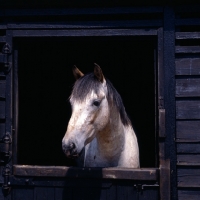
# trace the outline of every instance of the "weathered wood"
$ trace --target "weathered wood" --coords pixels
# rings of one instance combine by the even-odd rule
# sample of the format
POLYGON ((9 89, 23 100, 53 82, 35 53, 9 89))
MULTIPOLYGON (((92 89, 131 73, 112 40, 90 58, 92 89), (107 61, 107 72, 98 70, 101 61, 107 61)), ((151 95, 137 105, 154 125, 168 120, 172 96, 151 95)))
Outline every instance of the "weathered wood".
POLYGON ((176 124, 176 138, 179 140, 192 140, 190 141, 200 140, 200 122, 199 120, 197 121, 177 121, 176 124))
POLYGON ((186 154, 182 154, 184 155, 180 154, 180 156, 178 153, 177 158, 177 163, 178 165, 189 166, 189 165, 196 166, 200 166, 200 154, 193 154, 195 155, 191 154, 190 155, 186 154))
POLYGON ((176 79, 176 97, 200 97, 200 79, 198 78, 190 78, 189 76, 186 80, 186 78, 182 79, 176 79))
POLYGON ((129 200, 134 199, 138 198, 137 197, 137 192, 135 188, 134 187, 127 184, 121 184, 117 185, 117 198, 119 197, 120 200, 125 199, 129 200))
POLYGON ((178 200, 199 200, 200 195, 200 191, 199 188, 197 189, 190 189, 178 190, 178 200))
MULTIPOLYGON (((6 37, 5 36, 1 36, 0 39, 1 44, 2 42, 6 42, 6 37)), ((0 30, 2 26, 3 29, 3 27, 7 28, 6 27, 5 25, 0 25, 0 30)))
POLYGON ((176 58, 175 62, 176 64, 176 75, 200 75, 200 58, 176 58))
POLYGON ((176 101, 176 118, 179 119, 200 119, 200 102, 199 100, 195 101, 191 101, 187 100, 189 101, 183 100, 185 101, 176 101))
POLYGON ((188 18, 190 19, 186 18, 184 19, 176 19, 176 25, 179 26, 188 26, 188 23, 190 25, 199 26, 200 24, 200 20, 197 18, 188 18))
POLYGON ((141 35, 139 36, 146 35, 157 35, 157 31, 152 29, 131 30, 132 29, 93 29, 91 30, 83 29, 81 30, 38 30, 15 30, 13 31, 13 35, 16 37, 40 37, 44 36, 46 37, 50 37, 55 36, 53 37, 72 36, 123 36, 121 35, 128 36, 134 36, 141 35))
POLYGON ((168 159, 164 160, 161 160, 160 167, 160 199, 162 200, 166 200, 170 199, 169 192, 170 194, 170 160, 168 159))
POLYGON ((0 138, 2 138, 5 133, 5 123, 1 122, 3 123, 0 122, 0 138))
POLYGON ((5 98, 5 93, 6 85, 5 80, 0 80, 0 99, 5 98))
POLYGON ((5 101, 0 100, 0 119, 5 119, 5 101))
POLYGON ((180 153, 193 154, 193 153, 198 154, 200 153, 200 144, 198 143, 177 143, 177 153, 180 153))
POLYGON ((116 185, 112 185, 112 186, 108 188, 106 192, 107 194, 106 193, 107 197, 107 200, 113 200, 117 199, 117 186, 116 185))
POLYGON ((183 16, 188 13, 189 10, 189 13, 199 13, 200 6, 198 5, 193 6, 193 4, 190 5, 189 2, 189 0, 184 6, 184 4, 182 1, 180 5, 175 7, 175 9, 176 13, 182 16, 183 16))
POLYGON ((179 40, 186 39, 200 39, 200 32, 176 32, 176 39, 181 39, 179 40))
POLYGON ((93 199, 99 199, 101 200, 106 199, 104 200, 108 199, 106 198, 106 194, 105 192, 107 191, 100 189, 102 188, 93 188, 91 189, 90 187, 84 188, 86 187, 82 187, 78 188, 73 188, 73 199, 78 199, 76 200, 80 199, 84 200, 93 199))
POLYGON ((200 53, 200 46, 176 46, 175 49, 175 53, 200 53))
POLYGON ((164 160, 160 160, 160 199, 165 200, 176 199, 176 193, 177 195, 176 186, 176 154, 175 156, 176 149, 175 144, 173 138, 175 138, 175 119, 176 115, 175 104, 175 75, 174 77, 175 71, 175 14, 173 8, 174 7, 166 6, 164 9, 163 32, 163 51, 164 55, 163 59, 164 59, 163 65, 164 71, 164 107, 166 111, 165 122, 165 127, 166 137, 164 141, 164 145, 165 153, 163 159, 164 160))
POLYGON ((144 190, 140 192, 139 191, 138 197, 139 195, 139 200, 157 200, 161 199, 159 197, 159 193, 157 189, 153 188, 148 188, 144 187, 144 190))
MULTIPOLYGON (((65 187, 69 188, 74 187, 83 187, 88 188, 86 187, 93 188, 100 188, 109 189, 112 185, 112 181, 115 179, 102 179, 87 177, 62 177, 55 177, 33 176, 34 177, 26 176, 11 176, 10 179, 12 186, 18 186, 22 187, 26 186, 33 187, 65 187)), ((123 181, 127 181, 129 180, 125 180, 123 181)), ((124 180, 119 180, 122 181, 124 180)))
POLYGON ((54 189, 55 191, 55 200, 65 200, 63 199, 72 200, 73 198, 72 194, 73 195, 71 190, 72 190, 71 188, 67 187, 58 187, 54 189))
POLYGON ((160 138, 165 137, 166 137, 165 128, 165 119, 166 121, 165 116, 165 109, 159 109, 159 137, 162 137, 160 138))
POLYGON ((36 187, 34 190, 34 200, 55 200, 54 195, 54 188, 46 187, 36 187))
POLYGON ((4 63, 6 60, 6 55, 4 54, 0 54, 0 63, 4 63))
POLYGON ((178 168, 177 171, 178 183, 178 187, 199 187, 200 189, 200 169, 194 168, 178 168))
POLYGON ((122 179, 141 180, 157 180, 158 178, 158 169, 154 168, 135 169, 125 168, 75 168, 71 167, 51 166, 41 166, 21 165, 14 165, 13 167, 13 171, 14 175, 23 176, 35 176, 56 177, 76 177, 89 178, 87 177, 94 178, 115 179, 122 179))
POLYGON ((25 24, 27 23, 19 24, 10 24, 9 23, 8 28, 17 30, 30 29, 47 29, 51 30, 56 29, 78 29, 82 28, 86 29, 91 28, 108 28, 106 27, 113 28, 133 28, 138 27, 136 28, 143 27, 152 27, 159 26, 162 24, 162 20, 126 20, 114 21, 108 20, 106 21, 82 21, 70 22, 63 24, 41 24, 43 23, 37 24, 38 23, 32 24, 25 24))
POLYGON ((34 191, 33 187, 28 187, 29 186, 25 187, 21 188, 23 187, 12 187, 11 193, 15 200, 24 200, 22 199, 26 200, 24 199, 30 200, 34 200, 34 191))
POLYGON ((92 15, 94 16, 99 15, 105 15, 120 14, 142 13, 140 14, 147 13, 162 13, 162 7, 154 6, 150 6, 146 7, 111 7, 113 8, 108 7, 104 7, 100 9, 98 8, 61 8, 55 9, 57 8, 51 9, 23 9, 4 9, 3 16, 13 16, 11 17, 18 16, 38 16, 36 17, 43 16, 71 16, 69 15, 75 16, 80 15, 82 16, 87 15, 85 16, 92 15))

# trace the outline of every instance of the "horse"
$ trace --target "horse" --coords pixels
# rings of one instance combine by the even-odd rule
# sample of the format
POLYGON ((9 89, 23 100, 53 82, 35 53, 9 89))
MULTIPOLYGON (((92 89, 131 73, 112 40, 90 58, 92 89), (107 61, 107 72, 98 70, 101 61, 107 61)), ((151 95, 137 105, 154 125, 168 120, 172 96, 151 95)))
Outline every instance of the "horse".
POLYGON ((84 75, 75 65, 73 68, 73 73, 76 79, 71 95, 69 98, 72 109, 72 114, 68 124, 67 130, 62 141, 62 149, 68 158, 75 158, 83 161, 81 165, 83 167, 115 167, 136 168, 140 168, 139 159, 139 151, 137 138, 126 112, 121 97, 110 81, 104 77, 103 73, 99 65, 95 64, 94 68, 94 72, 84 75))

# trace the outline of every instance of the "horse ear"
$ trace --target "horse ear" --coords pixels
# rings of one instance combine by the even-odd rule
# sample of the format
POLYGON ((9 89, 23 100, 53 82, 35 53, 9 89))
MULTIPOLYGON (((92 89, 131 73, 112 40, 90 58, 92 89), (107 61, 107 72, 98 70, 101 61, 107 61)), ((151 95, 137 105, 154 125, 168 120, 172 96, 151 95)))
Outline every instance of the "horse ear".
POLYGON ((77 80, 81 77, 85 75, 74 65, 72 70, 73 72, 73 74, 76 80, 77 80))
POLYGON ((94 68, 94 74, 101 83, 103 83, 105 79, 104 78, 103 72, 102 71, 99 65, 95 63, 94 62, 95 67, 94 68))

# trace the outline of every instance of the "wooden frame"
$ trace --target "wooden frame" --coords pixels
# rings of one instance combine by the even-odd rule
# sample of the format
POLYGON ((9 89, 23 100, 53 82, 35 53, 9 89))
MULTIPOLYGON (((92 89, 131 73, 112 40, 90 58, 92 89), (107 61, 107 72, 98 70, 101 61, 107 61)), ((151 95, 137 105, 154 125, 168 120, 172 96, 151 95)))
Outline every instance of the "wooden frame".
MULTIPOLYGON (((66 12, 68 16, 78 16, 87 15, 91 16, 95 14, 100 16, 112 13, 116 15, 143 13, 147 13, 149 14, 156 13, 161 16, 164 12, 164 27, 162 27, 162 18, 158 19, 153 19, 149 21, 143 20, 127 20, 117 23, 113 20, 109 20, 106 22, 102 21, 97 25, 95 21, 87 23, 87 20, 80 25, 76 25, 76 19, 73 23, 65 25, 61 24, 39 24, 35 23, 29 24, 7 24, 6 28, 8 28, 7 34, 10 39, 10 43, 17 38, 28 37, 57 37, 104 36, 108 37, 113 36, 152 36, 157 37, 158 44, 157 55, 158 68, 157 75, 158 73, 157 103, 159 107, 157 124, 158 132, 158 140, 160 156, 159 159, 159 169, 155 168, 151 169, 141 169, 137 170, 133 169, 91 169, 81 169, 60 167, 40 166, 28 166, 16 165, 17 163, 16 157, 13 157, 13 177, 22 177, 35 176, 54 177, 55 173, 57 177, 65 177, 66 173, 70 171, 71 174, 67 174, 68 177, 73 178, 79 177, 84 178, 90 177, 108 179, 117 179, 141 181, 148 181, 159 182, 160 188, 160 199, 170 199, 170 191, 171 189, 175 199, 176 195, 176 173, 175 175, 176 167, 175 144, 172 142, 175 134, 175 100, 173 95, 175 94, 174 88, 175 84, 172 78, 175 69, 174 64, 174 37, 174 23, 173 9, 166 7, 164 11, 159 7, 154 8, 136 9, 105 9, 101 12, 96 14, 97 9, 88 9, 72 10, 74 9, 64 10, 62 14, 66 12), (167 146, 173 147, 167 150, 167 146), (98 171, 97 175, 94 174, 98 171), (101 178, 99 175, 101 172, 101 178)), ((12 147, 15 154, 17 154, 17 118, 18 112, 17 107, 18 97, 16 92, 14 95, 14 113, 15 117, 14 121, 13 134, 15 138, 12 147)), ((14 15, 22 17, 27 16, 27 11, 21 14, 21 13, 8 11, 7 14, 8 18, 14 15)), ((28 14, 31 20, 35 18, 38 14, 42 17, 43 13, 41 9, 28 14)), ((17 66, 17 51, 14 51, 14 65, 17 66)), ((17 69, 14 67, 14 82, 17 83, 17 69)), ((53 9, 51 12, 44 15, 56 15, 57 11, 53 9)), ((181 51, 185 51, 184 48, 178 49, 177 47, 176 52, 181 51)), ((17 91, 18 86, 14 83, 14 91, 17 91)), ((0 41, 5 39, 7 41, 4 37, 0 37, 0 41)), ((176 37, 185 37, 180 34, 176 37)), ((199 50, 195 47, 194 49, 195 52, 199 50)), ((12 102, 8 102, 9 107, 12 102)), ((10 112, 8 108, 6 112, 10 112)))

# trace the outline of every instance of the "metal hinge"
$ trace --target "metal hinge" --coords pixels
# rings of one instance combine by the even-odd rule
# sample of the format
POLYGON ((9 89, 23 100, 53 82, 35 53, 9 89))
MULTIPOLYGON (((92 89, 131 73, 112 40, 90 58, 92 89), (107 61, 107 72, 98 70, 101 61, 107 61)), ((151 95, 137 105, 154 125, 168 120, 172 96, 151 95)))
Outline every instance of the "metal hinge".
POLYGON ((4 53, 4 60, 3 58, 4 67, 3 71, 6 73, 8 73, 10 71, 11 67, 11 65, 9 61, 9 56, 11 53, 11 48, 9 44, 7 43, 3 46, 2 51, 3 55, 4 53))
POLYGON ((10 146, 12 142, 12 139, 10 133, 7 132, 0 140, 0 145, 1 143, 0 150, 0 163, 5 165, 6 164, 10 161, 12 153, 10 150, 10 146))
POLYGON ((7 164, 7 165, 3 168, 2 175, 4 178, 4 182, 2 186, 2 190, 5 197, 6 196, 10 193, 11 189, 10 179, 11 169, 10 165, 7 164))

